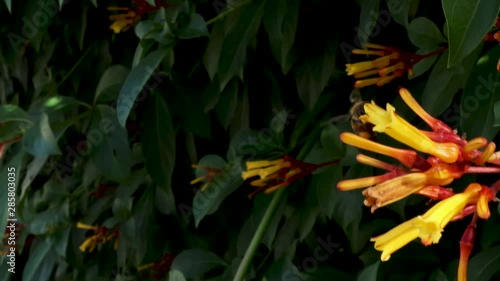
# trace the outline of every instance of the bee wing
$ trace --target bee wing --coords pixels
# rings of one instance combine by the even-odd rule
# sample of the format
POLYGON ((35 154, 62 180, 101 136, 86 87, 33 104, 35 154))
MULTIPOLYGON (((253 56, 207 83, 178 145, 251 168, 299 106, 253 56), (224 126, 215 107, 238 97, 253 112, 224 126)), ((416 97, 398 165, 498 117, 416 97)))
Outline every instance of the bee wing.
POLYGON ((351 117, 351 115, 349 114, 345 114, 343 115, 335 116, 329 119, 328 122, 334 125, 341 123, 349 122, 351 117))
POLYGON ((355 103, 362 101, 363 101, 360 90, 357 88, 355 88, 351 93, 349 97, 350 102, 354 104, 355 103))

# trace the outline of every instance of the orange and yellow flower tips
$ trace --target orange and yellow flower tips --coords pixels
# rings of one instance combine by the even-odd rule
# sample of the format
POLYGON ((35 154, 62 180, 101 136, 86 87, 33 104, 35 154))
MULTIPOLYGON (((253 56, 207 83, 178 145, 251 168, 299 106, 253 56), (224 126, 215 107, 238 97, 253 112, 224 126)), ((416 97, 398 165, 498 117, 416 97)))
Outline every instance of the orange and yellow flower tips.
POLYGON ((479 197, 479 193, 484 188, 475 182, 467 187, 463 193, 456 194, 439 202, 435 205, 422 216, 418 216, 410 220, 405 222, 382 235, 372 238, 371 241, 375 242, 375 249, 382 251, 381 260, 386 261, 390 258, 391 254, 404 246, 416 238, 420 238, 422 243, 427 246, 433 243, 438 243, 445 226, 469 204, 476 204, 479 197))
POLYGON ((109 18, 113 23, 109 28, 115 32, 113 33, 118 33, 127 31, 131 26, 143 16, 148 13, 159 9, 162 7, 169 7, 169 4, 164 3, 160 0, 155 0, 155 6, 151 6, 147 1, 143 0, 134 0, 133 2, 136 8, 122 7, 118 7, 112 6, 108 7, 108 10, 113 11, 118 11, 122 13, 114 15, 110 15, 109 18))
POLYGON ((418 155, 415 151, 403 149, 399 149, 383 145, 378 143, 359 136, 355 134, 349 132, 345 132, 340 135, 341 141, 349 145, 362 149, 374 152, 391 157, 399 161, 408 167, 414 167, 416 163, 421 163, 425 161, 423 158, 418 155))
POLYGON ((150 274, 141 274, 139 278, 144 279, 151 278, 155 280, 163 280, 164 276, 169 272, 173 261, 175 259, 175 255, 167 253, 165 253, 160 260, 144 265, 139 266, 137 270, 137 271, 141 271, 150 270, 150 274))
POLYGON ((432 141, 432 140, 419 130, 395 113, 395 108, 391 105, 387 103, 386 110, 382 109, 373 102, 371 103, 365 103, 365 110, 366 114, 360 117, 361 122, 374 124, 373 131, 385 133, 396 140, 409 146, 419 151, 433 155, 447 163, 455 163, 459 157, 460 153, 459 147, 453 143, 440 143, 432 141))
POLYGON ((114 15, 109 15, 109 19, 114 22, 108 27, 115 33, 125 32, 126 31, 140 18, 139 14, 135 11, 127 7, 116 7, 112 6, 107 8, 109 9, 107 10, 114 11, 121 11, 122 13, 114 15))
POLYGON ((354 78, 362 80, 355 81, 354 88, 361 88, 372 85, 382 86, 397 78, 402 76, 408 72, 413 77, 413 66, 422 59, 435 55, 445 50, 446 49, 441 49, 435 52, 425 55, 421 55, 405 52, 392 47, 388 47, 370 43, 366 43, 365 46, 368 49, 355 49, 351 52, 354 54, 379 56, 380 57, 374 60, 361 62, 350 64, 346 64, 346 69, 347 75, 354 75, 354 78), (373 78, 361 79, 367 77, 371 77, 373 78))
POLYGON ((85 224, 78 222, 76 227, 81 229, 90 230, 94 230, 94 235, 89 237, 80 245, 79 249, 83 252, 88 252, 90 253, 94 251, 96 247, 100 244, 105 243, 115 238, 114 247, 115 251, 118 246, 119 237, 118 230, 114 229, 109 229, 103 226, 93 226, 85 224))
POLYGON ((316 170, 322 167, 339 162, 335 161, 319 164, 312 164, 299 161, 287 155, 286 155, 281 158, 273 160, 246 161, 247 170, 242 172, 242 176, 243 180, 258 176, 260 177, 249 184, 259 188, 248 196, 251 198, 257 193, 264 190, 264 193, 268 194, 273 192, 280 188, 287 186, 296 181, 310 174, 316 170))
POLYGON ((222 171, 221 169, 210 167, 208 167, 196 164, 193 164, 192 167, 193 168, 199 169, 207 171, 207 173, 191 181, 190 184, 193 185, 199 182, 203 181, 205 182, 200 189, 202 192, 205 191, 212 182, 216 176, 220 174, 222 171))

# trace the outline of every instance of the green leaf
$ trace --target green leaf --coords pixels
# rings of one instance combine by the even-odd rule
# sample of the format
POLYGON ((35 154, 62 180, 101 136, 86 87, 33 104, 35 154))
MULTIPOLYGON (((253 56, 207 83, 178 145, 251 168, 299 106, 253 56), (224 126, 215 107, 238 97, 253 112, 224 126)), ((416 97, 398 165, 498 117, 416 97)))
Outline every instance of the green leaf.
MULTIPOLYGON (((152 99, 154 102, 149 105, 142 120, 141 133, 141 144, 147 170, 155 182, 159 187, 160 196, 156 199, 165 199, 174 198, 167 195, 172 193, 171 188, 171 180, 175 163, 176 145, 175 130, 169 110, 165 101, 160 93, 156 93, 152 99)), ((157 201, 157 205, 164 214, 168 214, 175 211, 175 205, 164 200, 157 201)))
POLYGON ((92 117, 87 136, 87 150, 90 150, 90 159, 97 167, 100 171, 101 175, 108 178, 116 181, 120 181, 124 179, 129 175, 131 166, 131 151, 128 143, 127 132, 118 122, 116 114, 113 108, 105 105, 97 105, 92 117))
POLYGON ((186 279, 181 271, 175 269, 171 269, 169 272, 168 279, 170 281, 186 281, 186 279))
POLYGON ((500 130, 500 128, 494 126, 495 121, 494 112, 494 103, 500 99, 500 73, 497 71, 493 71, 496 67, 500 53, 500 47, 496 46, 479 59, 472 71, 471 76, 462 94, 460 116, 462 130, 466 133, 468 138, 472 138, 482 136, 491 141, 500 130))
MULTIPOLYGON (((320 209, 324 215, 331 219, 335 207, 335 203, 337 195, 346 194, 339 191, 336 186, 337 182, 342 178, 342 170, 340 165, 333 165, 330 167, 325 168, 325 172, 312 176, 316 181, 316 187, 317 197, 320 209)), ((351 212, 351 210, 348 211, 351 212)))
POLYGON ((144 87, 146 83, 160 63, 169 51, 169 47, 152 52, 140 61, 138 65, 133 68, 128 75, 120 91, 117 103, 117 114, 119 123, 123 128, 137 97, 144 87))
MULTIPOLYGON (((468 55, 464 60, 450 68, 447 68, 446 63, 448 55, 448 51, 445 51, 440 57, 434 66, 429 76, 424 90, 422 94, 422 106, 430 115, 437 116, 444 112, 451 104, 453 97, 458 91, 464 87, 473 66, 481 49, 480 45, 476 50, 468 55)), ((448 124, 455 128, 458 124, 448 124)), ((456 119, 458 122, 459 118, 457 115, 456 119)), ((450 122, 445 120, 448 123, 450 122)))
POLYGON ((335 43, 331 42, 327 42, 323 53, 319 55, 315 54, 305 60, 301 66, 297 67, 295 74, 297 89, 300 99, 308 110, 312 110, 316 104, 320 96, 327 84, 335 69, 336 50, 335 43))
POLYGON ((216 111, 220 121, 225 130, 226 130, 233 119, 236 112, 236 108, 238 104, 238 82, 236 78, 233 78, 220 94, 219 101, 216 107, 216 111))
MULTIPOLYGON (((418 77, 423 74, 430 69, 437 60, 439 56, 432 56, 427 58, 423 59, 415 64, 413 67, 414 75, 412 76, 411 77, 408 73, 408 78, 411 79, 418 77)), ((421 49, 417 50, 416 54, 423 55, 429 54, 430 53, 439 49, 439 47, 436 47, 432 49, 421 49)))
POLYGON ((41 238, 37 238, 37 240, 32 246, 30 252, 28 261, 27 261, 22 274, 22 280, 24 281, 39 280, 39 276, 35 277, 35 274, 45 259, 51 248, 54 241, 47 242, 41 238))
POLYGON ((276 1, 268 1, 265 10, 263 18, 263 23, 267 31, 272 53, 275 58, 281 66, 283 74, 285 74, 289 72, 297 56, 292 51, 293 46, 295 39, 299 15, 300 1, 298 0, 278 0, 276 1))
POLYGON ((4 2, 6 5, 9 12, 10 13, 12 14, 12 0, 4 0, 4 2))
POLYGON ((246 50, 249 43, 256 35, 259 28, 264 9, 265 4, 267 0, 262 0, 264 1, 252 2, 246 5, 245 8, 235 10, 227 16, 225 30, 226 28, 226 33, 220 52, 222 54, 218 66, 218 71, 221 90, 223 89, 229 81, 240 73, 244 65, 246 57, 246 50))
POLYGON ((27 130, 24 135, 22 140, 23 146, 28 152, 34 156, 60 155, 61 153, 57 144, 57 141, 51 128, 49 124, 48 114, 42 113, 38 122, 32 127, 27 130))
POLYGON ((121 65, 113 65, 108 68, 104 73, 101 78, 95 92, 94 103, 97 103, 98 100, 104 101, 108 101, 116 99, 120 90, 120 88, 123 84, 126 78, 129 73, 129 69, 121 65), (106 98, 101 97, 101 95, 105 96, 106 98))
POLYGON ((471 258, 468 264, 467 280, 472 281, 478 281, 489 280, 496 273, 500 271, 500 245, 489 249, 484 250, 471 258))
MULTIPOLYGON (((228 163, 221 171, 220 173, 216 175, 211 183, 207 187, 205 191, 198 190, 193 199, 193 212, 196 228, 202 219, 207 215, 214 213, 225 198, 240 186, 243 181, 241 177, 242 168, 239 164, 233 163, 228 163)), ((203 166, 214 167, 210 164, 212 160, 208 159, 204 160, 202 157, 198 164, 203 166)))
POLYGON ((409 26, 408 25, 409 19, 409 14, 411 10, 412 6, 412 4, 417 5, 419 1, 412 0, 410 1, 401 1, 387 0, 387 6, 391 14, 391 18, 392 18, 399 24, 405 27, 409 26))
POLYGON ((448 280, 445 274, 441 270, 437 269, 431 274, 430 278, 429 276, 429 281, 448 281, 448 280))
MULTIPOLYGON (((224 26, 223 22, 219 22, 214 24, 211 32, 209 41, 203 57, 203 62, 211 80, 214 80, 215 75, 218 71, 219 63, 221 55, 221 51, 222 45, 224 41, 224 26)), ((217 88, 217 91, 220 92, 220 88, 217 88)), ((217 83, 211 83, 219 85, 218 80, 217 83)))
POLYGON ((0 122, 3 123, 10 121, 21 121, 26 122, 32 124, 32 123, 28 114, 22 109, 15 105, 11 104, 8 104, 0 106, 0 122))
POLYGON ((500 5, 500 0, 442 0, 443 9, 446 19, 448 39, 449 41, 449 55, 447 63, 447 67, 451 67, 460 62, 467 56, 480 44, 484 37, 490 30, 493 27, 499 13, 500 5))
POLYGON ((177 36, 182 39, 188 39, 195 38, 203 36, 209 36, 210 34, 208 31, 205 21, 201 15, 197 13, 195 13, 191 15, 191 16, 189 24, 185 27, 178 31, 177 36))
POLYGON ((424 17, 420 17, 415 19, 409 24, 408 29, 408 35, 412 44, 420 48, 427 49, 431 49, 435 47, 435 46, 439 46, 446 42, 446 40, 441 33, 438 27, 432 21, 424 17))
POLYGON ((270 267, 265 274, 265 281, 281 281, 288 280, 286 281, 307 280, 307 274, 300 272, 297 268, 292 262, 289 257, 284 257, 274 262, 270 267))
POLYGON ((378 21, 380 0, 361 0, 361 6, 360 19, 357 31, 359 43, 360 46, 364 46, 367 41, 371 35, 373 30, 378 24, 377 19, 378 21))
POLYGON ((325 152, 333 159, 337 159, 341 158, 345 155, 346 147, 340 139, 340 131, 337 127, 330 123, 326 125, 321 133, 321 144, 325 152))
POLYGON ((494 104, 494 114, 495 118, 494 125, 496 127, 500 126, 500 101, 496 101, 494 104))
POLYGON ((217 267, 222 266, 227 266, 227 264, 215 254, 209 251, 201 249, 189 249, 184 251, 177 255, 172 263, 171 268, 173 270, 178 270, 183 273, 185 278, 193 278, 201 275, 217 267))
POLYGON ((23 200, 28 187, 29 186, 30 186, 32 182, 38 174, 46 162, 48 158, 48 154, 43 156, 36 156, 28 166, 26 172, 25 176, 21 185, 21 193, 19 201, 23 200))
POLYGON ((357 281, 377 281, 377 277, 379 265, 380 265, 380 261, 377 261, 377 262, 369 266, 362 270, 357 279, 357 281))
POLYGON ((355 277, 343 271, 333 268, 321 268, 321 267, 312 272, 307 280, 308 281, 319 281, 330 280, 333 275, 336 279, 344 281, 355 281, 355 277))

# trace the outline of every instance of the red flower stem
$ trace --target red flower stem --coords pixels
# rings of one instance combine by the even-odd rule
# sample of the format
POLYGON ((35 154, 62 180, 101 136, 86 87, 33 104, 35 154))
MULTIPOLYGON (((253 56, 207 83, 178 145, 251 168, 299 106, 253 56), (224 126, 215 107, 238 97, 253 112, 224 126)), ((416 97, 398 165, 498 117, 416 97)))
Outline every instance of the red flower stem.
POLYGON ((442 48, 427 54, 423 55, 416 55, 416 57, 414 61, 411 63, 414 65, 420 61, 426 58, 428 58, 439 54, 442 53, 448 49, 448 46, 442 48))
POLYGON ((338 163, 340 162, 340 159, 332 161, 331 161, 319 164, 317 166, 318 169, 323 167, 338 163))

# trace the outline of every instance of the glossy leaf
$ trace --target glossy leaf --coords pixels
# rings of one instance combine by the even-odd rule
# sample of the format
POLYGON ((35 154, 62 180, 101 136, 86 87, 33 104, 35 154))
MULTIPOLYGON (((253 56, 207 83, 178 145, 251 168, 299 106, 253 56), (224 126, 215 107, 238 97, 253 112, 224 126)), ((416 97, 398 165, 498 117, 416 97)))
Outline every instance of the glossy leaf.
POLYGON ((128 143, 126 130, 122 128, 118 122, 115 111, 110 106, 98 105, 94 112, 87 136, 87 148, 90 152, 91 161, 97 166, 100 171, 101 175, 117 181, 123 180, 129 174, 131 165, 131 151, 128 143))
POLYGON ((497 246, 478 253, 477 255, 471 257, 468 264, 467 280, 472 281, 490 280, 492 276, 500 271, 500 247, 497 246))
POLYGON ((112 65, 105 71, 100 80, 95 93, 94 102, 96 102, 106 96, 109 99, 116 99, 119 91, 129 73, 129 69, 121 65, 112 65), (108 92, 113 92, 109 96, 104 94, 108 92))
POLYGON ((471 73, 471 78, 469 79, 462 95, 460 110, 460 117, 462 130, 467 133, 468 138, 472 138, 482 136, 489 140, 493 139, 500 129, 494 126, 495 121, 494 112, 494 103, 500 99, 500 72, 490 70, 495 69, 500 55, 500 47, 497 46, 480 58, 474 67, 471 73))
POLYGON ((436 46, 439 46, 446 42, 439 29, 432 21, 424 17, 420 17, 413 20, 408 26, 408 35, 412 43, 419 48, 430 49, 436 46))
POLYGON ((447 62, 447 67, 451 67, 458 64, 477 48, 486 34, 493 27, 498 15, 500 8, 500 0, 443 0, 442 3, 447 25, 447 32, 449 40, 449 56, 447 62))
POLYGON ((202 249, 190 249, 184 251, 177 255, 172 264, 171 269, 181 271, 186 278, 191 278, 199 276, 212 269, 217 267, 224 266, 228 266, 225 262, 213 253, 202 249))
MULTIPOLYGON (((153 101, 149 106, 150 109, 145 113, 143 120, 141 133, 142 139, 142 149, 144 156, 146 167, 153 180, 158 184, 159 188, 158 192, 160 193, 158 199, 166 199, 171 198, 171 179, 173 172, 175 161, 175 151, 176 147, 175 132, 174 126, 172 122, 170 112, 164 99, 160 94, 156 94, 152 99, 153 101)), ((166 214, 173 212, 175 209, 175 203, 163 200, 157 202, 161 211, 166 214)))
POLYGON ((8 104, 0 106, 0 122, 17 121, 23 121, 28 123, 32 123, 30 120, 29 115, 22 109, 15 105, 11 104, 8 104))
POLYGON ((266 30, 268 34, 272 52, 276 60, 280 63, 284 75, 289 72, 295 60, 295 53, 292 51, 295 38, 300 6, 300 1, 296 0, 279 0, 277 1, 268 1, 265 10, 263 21, 266 30))
POLYGON ((255 36, 259 28, 263 14, 265 4, 267 0, 257 2, 253 2, 245 6, 245 9, 238 9, 229 15, 232 19, 232 21, 227 20, 225 30, 226 28, 226 34, 220 50, 221 54, 218 66, 218 71, 221 90, 224 89, 226 85, 231 79, 239 74, 244 64, 246 57, 246 50, 250 42, 255 36))
MULTIPOLYGON (((451 104, 453 97, 457 92, 458 90, 463 88, 470 74, 470 72, 479 54, 481 48, 477 48, 474 52, 470 53, 464 60, 448 69, 447 64, 448 51, 445 51, 440 57, 434 66, 430 74, 422 94, 422 105, 425 110, 432 115, 436 116, 444 112, 451 104)), ((453 127, 455 127, 459 124, 450 124, 450 123, 459 121, 459 116, 455 116, 452 120, 443 120, 453 127)))
POLYGON ((57 140, 50 126, 49 122, 49 118, 46 113, 42 113, 38 122, 32 127, 26 131, 24 135, 22 140, 23 146, 28 152, 34 156, 44 156, 58 154, 62 154, 57 144, 57 140))
POLYGON ((377 262, 367 267, 362 271, 360 273, 357 279, 357 281, 376 281, 378 280, 377 276, 378 274, 378 270, 380 263, 380 261, 377 261, 377 262))
POLYGON ((44 260, 48 254, 52 246, 52 243, 39 238, 38 243, 34 244, 30 252, 30 257, 27 262, 25 267, 22 272, 22 281, 41 280, 39 275, 35 278, 36 272, 42 264, 44 260))
POLYGON ((177 36, 182 39, 189 39, 204 36, 209 36, 209 34, 205 21, 201 15, 196 13, 195 13, 191 15, 190 21, 186 27, 181 30, 177 33, 177 36))
MULTIPOLYGON (((207 215, 213 214, 218 208, 222 201, 237 188, 240 186, 243 181, 241 177, 241 173, 242 169, 240 165, 232 163, 228 163, 221 171, 207 187, 205 191, 198 190, 193 199, 193 213, 195 221, 195 225, 198 226, 201 220, 207 215)), ((201 160, 200 160, 199 164, 205 166, 201 160)))
POLYGON ((360 20, 357 29, 358 38, 359 42, 359 46, 364 46, 368 42, 371 35, 374 29, 378 25, 377 21, 378 21, 379 12, 380 0, 361 0, 361 4, 360 20))
MULTIPOLYGON (((137 97, 143 90, 147 82, 169 50, 167 47, 163 49, 160 49, 151 53, 144 58, 130 71, 120 91, 116 107, 119 124, 123 127, 125 127, 125 123, 128 117, 137 97)), ((149 89, 145 90, 149 92, 149 89)))

